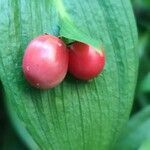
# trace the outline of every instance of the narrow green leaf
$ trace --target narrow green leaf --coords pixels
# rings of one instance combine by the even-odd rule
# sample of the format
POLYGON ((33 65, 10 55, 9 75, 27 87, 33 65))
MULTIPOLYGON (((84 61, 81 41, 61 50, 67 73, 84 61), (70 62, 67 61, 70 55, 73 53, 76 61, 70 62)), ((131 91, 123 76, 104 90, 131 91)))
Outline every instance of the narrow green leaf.
POLYGON ((138 150, 150 150, 150 139, 149 139, 145 141, 144 141, 138 150))
POLYGON ((150 125, 150 106, 146 107, 140 112, 134 116, 132 117, 127 126, 127 128, 124 132, 122 137, 119 141, 116 150, 118 149, 119 150, 137 150, 137 149, 142 150, 148 150, 146 149, 142 149, 145 147, 149 147, 149 144, 147 143, 150 139, 150 133, 149 129, 150 125))

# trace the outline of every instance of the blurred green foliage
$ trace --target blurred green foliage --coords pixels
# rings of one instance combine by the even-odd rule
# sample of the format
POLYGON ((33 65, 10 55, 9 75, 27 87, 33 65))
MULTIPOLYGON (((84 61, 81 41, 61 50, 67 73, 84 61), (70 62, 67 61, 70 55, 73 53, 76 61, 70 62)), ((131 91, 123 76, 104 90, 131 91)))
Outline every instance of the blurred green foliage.
POLYGON ((134 10, 137 22, 138 29, 139 33, 139 43, 138 47, 140 63, 139 64, 139 74, 137 83, 137 87, 135 95, 135 100, 132 114, 136 113, 138 111, 149 104, 150 102, 150 0, 132 0, 134 10))
POLYGON ((147 143, 150 141, 150 133, 149 129, 150 125, 150 106, 147 106, 141 111, 137 113, 132 117, 128 123, 127 127, 124 132, 118 143, 117 147, 114 149, 119 150, 150 150, 150 144, 147 143))
POLYGON ((150 0, 132 0, 134 10, 137 22, 138 29, 139 33, 139 43, 137 49, 139 52, 139 72, 136 89, 134 102, 130 120, 129 121, 126 128, 121 136, 115 149, 122 150, 150 150, 150 129, 149 131, 150 123, 150 0))

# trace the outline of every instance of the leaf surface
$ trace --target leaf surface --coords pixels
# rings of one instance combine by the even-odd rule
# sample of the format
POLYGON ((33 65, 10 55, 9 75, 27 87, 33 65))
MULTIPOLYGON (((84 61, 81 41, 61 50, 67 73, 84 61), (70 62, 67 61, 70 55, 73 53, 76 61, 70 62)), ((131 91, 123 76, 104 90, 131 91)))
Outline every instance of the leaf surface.
POLYGON ((135 48, 137 43, 137 34, 135 22, 130 2, 121 0, 92 0, 94 1, 86 0, 58 0, 54 1, 50 0, 13 0, 1 0, 0 3, 0 55, 0 77, 4 90, 6 99, 6 103, 13 121, 16 120, 18 125, 20 121, 20 126, 28 133, 35 142, 37 146, 31 149, 39 149, 62 150, 99 150, 110 150, 115 143, 129 115, 132 103, 136 81, 138 60, 137 56, 137 52, 135 48), (25 80, 22 71, 22 60, 23 54, 27 45, 30 40, 38 35, 45 33, 61 36, 74 40, 78 40, 92 45, 98 48, 105 47, 106 63, 103 73, 93 80, 88 82, 78 81, 68 75, 64 82, 55 88, 45 91, 36 89, 29 86, 25 80))
POLYGON ((150 143, 149 145, 150 137, 150 133, 149 129, 150 125, 150 106, 147 106, 141 111, 137 114, 132 117, 129 122, 126 129, 123 134, 121 139, 119 141, 116 149, 120 150, 127 150, 125 149, 132 150, 146 150, 150 149, 150 143))

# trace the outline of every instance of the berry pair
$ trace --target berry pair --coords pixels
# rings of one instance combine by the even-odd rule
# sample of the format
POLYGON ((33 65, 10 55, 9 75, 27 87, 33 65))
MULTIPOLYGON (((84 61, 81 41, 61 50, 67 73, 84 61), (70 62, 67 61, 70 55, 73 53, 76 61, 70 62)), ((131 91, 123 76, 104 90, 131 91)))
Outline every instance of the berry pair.
POLYGON ((54 87, 63 81, 68 71, 78 79, 87 80, 91 79, 98 75, 102 70, 104 66, 105 62, 105 57, 103 51, 99 52, 97 52, 95 48, 86 44, 79 42, 75 42, 67 48, 65 44, 62 40, 57 37, 51 35, 45 34, 46 35, 41 35, 32 40, 29 44, 25 51, 25 53, 23 59, 23 70, 25 77, 30 84, 35 87, 42 89, 46 89, 54 87))

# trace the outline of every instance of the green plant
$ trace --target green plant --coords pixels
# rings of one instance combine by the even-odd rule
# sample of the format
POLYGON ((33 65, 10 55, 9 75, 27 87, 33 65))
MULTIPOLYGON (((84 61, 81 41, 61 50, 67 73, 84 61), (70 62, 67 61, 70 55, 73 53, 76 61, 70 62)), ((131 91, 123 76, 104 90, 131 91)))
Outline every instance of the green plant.
POLYGON ((110 150, 115 144, 125 123, 128 119, 131 108, 136 83, 138 63, 137 49, 135 49, 137 42, 137 31, 131 5, 129 0, 124 1, 120 0, 85 0, 32 0, 0 0, 0 16, 1 20, 0 27, 0 79, 2 83, 4 98, 12 121, 17 128, 19 133, 31 149, 67 150, 99 150, 110 150), (59 86, 51 90, 45 91, 40 91, 29 86, 24 79, 21 66, 23 53, 29 41, 38 35, 44 33, 48 33, 58 36, 62 36, 68 39, 80 41, 91 45, 98 49, 100 45, 104 47, 107 60, 105 68, 99 77, 88 83, 80 82, 69 77, 59 86))
POLYGON ((123 135, 117 145, 116 150, 128 150, 126 149, 133 150, 149 150, 150 148, 150 144, 148 144, 150 140, 150 134, 149 130, 150 124, 150 106, 147 106, 141 111, 137 114, 132 117, 129 121, 127 127, 124 132, 123 135))

